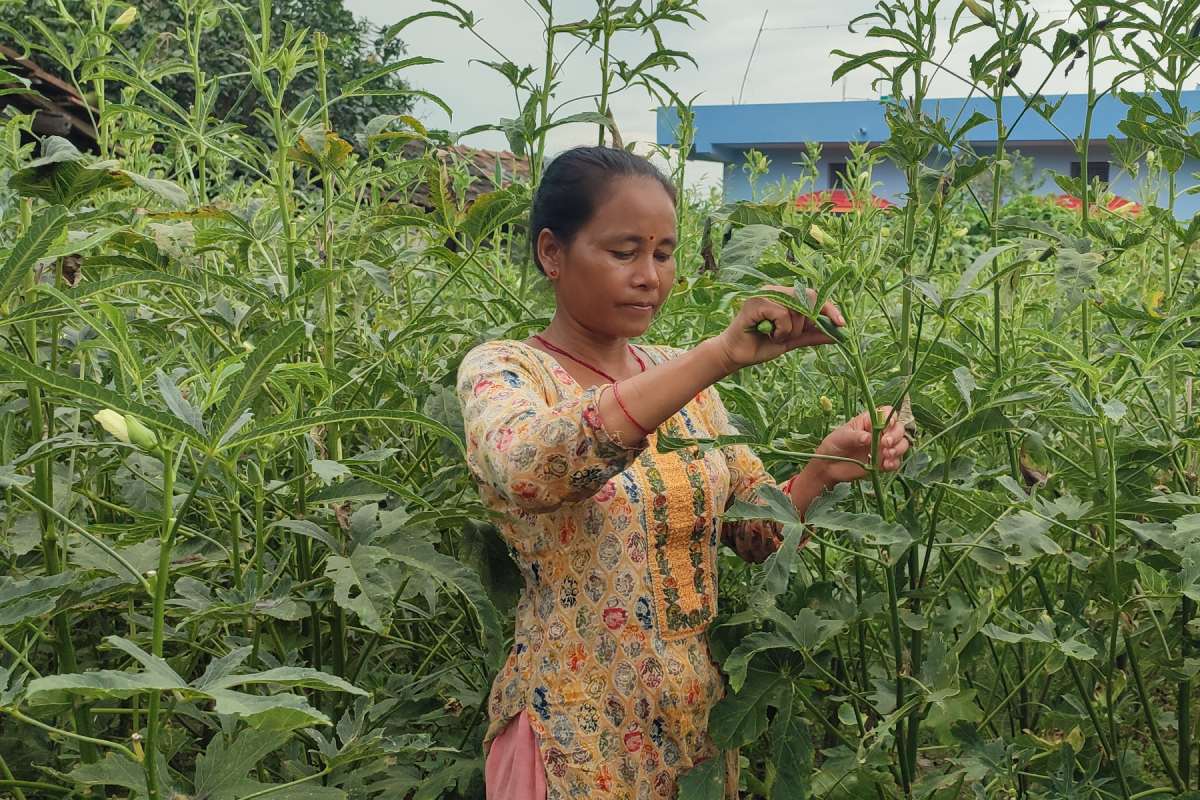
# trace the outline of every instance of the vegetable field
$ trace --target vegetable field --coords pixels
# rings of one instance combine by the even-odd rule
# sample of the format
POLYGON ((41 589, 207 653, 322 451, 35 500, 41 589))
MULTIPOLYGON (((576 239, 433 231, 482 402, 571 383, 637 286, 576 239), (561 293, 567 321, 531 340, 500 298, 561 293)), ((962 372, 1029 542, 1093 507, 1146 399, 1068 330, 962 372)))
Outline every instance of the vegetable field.
MULTIPOLYGON (((480 131, 431 131, 407 114, 379 115, 358 130, 336 130, 337 109, 394 96, 441 103, 415 88, 420 47, 364 76, 333 81, 323 32, 270 24, 272 5, 178 0, 179 26, 157 50, 129 35, 136 8, 104 0, 31 4, 23 26, 0 35, 66 75, 92 101, 98 153, 33 131, 29 115, 0 115, 0 796, 19 798, 483 798, 482 743, 491 678, 507 652, 522 578, 466 473, 454 371, 468 349, 493 338, 524 338, 547 324, 554 300, 529 260, 522 223, 555 127, 589 125, 600 143, 624 146, 608 105, 617 92, 640 91, 677 110, 679 146, 659 152, 680 184, 694 130, 670 77, 693 57, 669 47, 673 28, 705 25, 697 0, 596 4, 592 18, 564 24, 551 0, 537 0, 547 48, 528 66, 489 42, 514 97, 513 116, 492 125, 531 166, 529 180, 496 170, 483 194, 454 143, 480 131), (201 64, 209 30, 232 17, 245 36, 244 65, 233 75, 206 74, 201 64), (556 91, 566 68, 593 72, 595 111, 563 111, 556 91), (230 84, 249 92, 259 135, 247 136, 215 106, 230 84), (645 46, 637 64, 616 58, 614 41, 645 46), (166 78, 194 89, 189 103, 162 89, 166 78)), ((760 567, 721 554, 721 613, 708 635, 728 688, 709 718, 715 744, 738 753, 743 798, 1136 800, 1200 791, 1196 728, 1200 638, 1200 422, 1195 404, 1200 222, 1175 219, 1174 199, 1194 185, 1183 158, 1200 158, 1199 111, 1180 104, 1200 62, 1200 0, 1081 0, 1050 22, 1021 0, 884 0, 854 26, 862 41, 837 72, 869 71, 888 96, 888 141, 856 148, 848 171, 854 194, 867 196, 874 165, 888 159, 906 173, 911 192, 898 209, 796 210, 816 174, 730 206, 694 191, 680 194, 679 282, 646 340, 686 347, 721 332, 737 303, 771 283, 814 288, 846 313, 843 342, 745 370, 720 386, 738 428, 781 481, 805 463, 830 426, 877 405, 901 408, 915 446, 902 471, 844 487, 817 502, 802 526, 778 492, 727 509, 729 518, 766 515, 785 523, 786 545, 760 567), (1105 184, 1055 174, 1055 188, 1082 200, 1073 211, 1019 189, 1001 99, 1020 97, 1024 114, 1054 117, 1045 81, 1070 69, 1088 80, 1087 131, 1098 99, 1113 94, 1127 106, 1112 166, 1140 180, 1146 205, 1138 214, 1109 212, 1105 184), (944 119, 925 98, 968 32, 973 55, 959 94, 991 99, 996 114, 944 119)), ((440 1, 386 32, 386 39, 478 35, 469 9, 440 1)), ((723 759, 709 759, 680 780, 688 800, 724 797, 723 759)), ((729 442, 668 440, 660 447, 719 447, 729 442)), ((2 72, 4 91, 23 91, 19 77, 2 72)), ((1089 135, 1073 143, 1088 163, 1089 135)))

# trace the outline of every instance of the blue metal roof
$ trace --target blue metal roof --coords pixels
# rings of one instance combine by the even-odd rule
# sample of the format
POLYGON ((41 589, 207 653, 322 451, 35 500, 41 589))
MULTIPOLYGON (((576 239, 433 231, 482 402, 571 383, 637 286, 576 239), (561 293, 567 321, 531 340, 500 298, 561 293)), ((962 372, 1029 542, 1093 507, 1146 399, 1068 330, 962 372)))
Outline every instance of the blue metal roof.
MULTIPOLYGON (((741 161, 743 152, 749 148, 794 147, 804 143, 843 144, 851 141, 880 143, 889 136, 882 101, 827 102, 694 106, 696 135, 693 158, 729 162, 741 161)), ((1064 143, 1063 132, 1073 139, 1082 134, 1086 108, 1085 95, 1067 95, 1054 115, 1054 126, 1032 110, 1025 113, 1010 134, 1009 142, 1014 143, 1064 143)), ((927 114, 964 121, 976 110, 994 118, 994 106, 989 98, 926 99, 927 114)), ((1127 106, 1111 95, 1100 98, 1093 114, 1092 139, 1102 141, 1110 134, 1122 138, 1116 124, 1126 117, 1127 106)), ((659 108, 657 122, 658 144, 674 144, 673 130, 678 120, 675 108, 659 108)), ((967 137, 973 143, 995 142, 995 125, 990 123, 974 128, 967 137)), ((1014 120, 1020 115, 1025 103, 1018 97, 1005 97, 1002 108, 1005 120, 1014 120)), ((1200 90, 1182 92, 1182 103, 1193 108, 1200 104, 1200 90)), ((1059 96, 1049 96, 1049 103, 1057 102, 1059 96)))

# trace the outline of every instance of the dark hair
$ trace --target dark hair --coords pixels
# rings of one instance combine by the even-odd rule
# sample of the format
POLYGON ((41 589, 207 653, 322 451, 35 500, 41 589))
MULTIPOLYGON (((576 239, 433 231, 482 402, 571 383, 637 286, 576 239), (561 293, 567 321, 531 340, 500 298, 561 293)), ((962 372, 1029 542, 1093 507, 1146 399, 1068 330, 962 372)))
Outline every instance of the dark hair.
POLYGON ((533 198, 530 215, 529 234, 533 260, 538 269, 545 272, 537 256, 537 242, 542 229, 549 229, 560 242, 568 245, 593 216, 607 186, 616 180, 629 177, 640 177, 655 180, 666 190, 674 204, 676 200, 676 188, 658 168, 646 159, 621 149, 598 146, 580 146, 566 151, 554 158, 546 168, 533 198))

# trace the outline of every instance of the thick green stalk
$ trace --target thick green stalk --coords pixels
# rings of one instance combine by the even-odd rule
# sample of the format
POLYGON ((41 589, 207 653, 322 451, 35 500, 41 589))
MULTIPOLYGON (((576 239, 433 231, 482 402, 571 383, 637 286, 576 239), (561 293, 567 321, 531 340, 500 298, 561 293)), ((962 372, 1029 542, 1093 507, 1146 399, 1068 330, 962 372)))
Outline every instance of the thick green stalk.
POLYGON ((235 490, 232 497, 230 522, 231 526, 231 564, 233 571, 233 580, 235 588, 240 591, 243 583, 241 560, 242 521, 240 503, 240 493, 235 490))
POLYGON ((346 630, 344 612, 340 606, 332 606, 330 626, 332 651, 332 670, 339 677, 346 677, 346 630))
POLYGON ((262 470, 257 461, 252 460, 247 463, 248 477, 253 490, 255 537, 255 569, 257 581, 257 588, 260 592, 265 584, 265 556, 266 542, 265 519, 265 497, 264 476, 262 470))
MULTIPOLYGON (((1181 792, 1186 791, 1186 786, 1167 754, 1154 714, 1154 709, 1141 672, 1135 648, 1130 637, 1127 633, 1124 637, 1127 656, 1133 673, 1143 712, 1151 737, 1164 768, 1176 791, 1181 792)), ((1181 739, 1180 748, 1182 753, 1183 748, 1181 739)))
POLYGON ((1123 592, 1118 573, 1116 550, 1118 530, 1117 515, 1117 426, 1106 424, 1105 439, 1108 458, 1106 545, 1107 564, 1113 593, 1111 600, 1113 609, 1112 628, 1108 651, 1107 673, 1105 677, 1106 707, 1110 727, 1109 739, 1114 744, 1113 763, 1120 781, 1123 794, 1128 798, 1129 790, 1121 764, 1120 751, 1116 748, 1120 740, 1117 728, 1114 687, 1116 671, 1116 653, 1119 636, 1123 603, 1123 592))
MULTIPOLYGON (((869 473, 874 487, 876 507, 881 517, 888 518, 884 489, 877 469, 879 441, 883 429, 882 420, 876 410, 873 394, 862 360, 862 356, 856 345, 855 349, 843 348, 852 365, 859 389, 871 414, 872 424, 872 437, 869 473)), ((889 564, 883 568, 887 587, 896 675, 896 708, 905 706, 903 683, 905 674, 904 649, 899 619, 899 606, 896 579, 897 564, 889 564)), ((905 796, 910 795, 913 776, 910 766, 905 728, 905 719, 897 720, 895 735, 897 758, 901 766, 902 784, 905 796)))
MULTIPOLYGON (((204 29, 203 21, 204 13, 193 14, 193 26, 187 41, 191 65, 194 92, 192 110, 195 117, 195 110, 203 108, 203 96, 208 84, 200 62, 200 42, 204 29)), ((196 149, 197 155, 197 175, 195 183, 197 188, 197 198, 201 205, 208 205, 207 146, 204 137, 200 135, 197 139, 196 149)), ((193 118, 192 124, 204 123, 193 118)))
POLYGON ((979 724, 979 728, 987 725, 1000 710, 1009 707, 1012 701, 1034 676, 1047 664, 1054 653, 1052 650, 1034 669, 1030 670, 1020 682, 1009 693, 1001 703, 995 705, 979 724))
POLYGON ((25 796, 21 788, 17 783, 7 763, 0 754, 0 772, 3 776, 7 785, 12 787, 13 794, 16 800, 25 800, 25 796))
MULTIPOLYGON (((291 202, 292 165, 288 158, 288 145, 286 133, 286 118, 282 106, 285 80, 282 73, 278 92, 273 91, 265 68, 269 61, 271 33, 271 0, 260 0, 260 53, 257 59, 262 70, 263 93, 270 106, 272 126, 276 146, 275 161, 272 167, 272 182, 279 208, 281 233, 284 244, 287 290, 290 294, 297 288, 298 277, 296 267, 295 234, 291 202)), ((299 314, 294 300, 289 309, 293 320, 299 314)))
MULTIPOLYGON (((164 466, 162 504, 162 529, 159 562, 153 583, 152 637, 152 655, 162 658, 165 612, 165 599, 169 576, 170 560, 175 528, 175 520, 173 503, 175 478, 178 465, 178 460, 174 451, 176 442, 172 441, 162 454, 164 466)), ((160 800, 157 770, 158 733, 161 692, 155 691, 150 693, 147 714, 146 744, 143 762, 145 773, 148 800, 160 800)), ((194 480, 201 481, 201 476, 197 475, 194 480)))
MULTIPOLYGON (((883 570, 887 589, 893 648, 893 657, 895 661, 895 700, 897 708, 902 708, 905 702, 904 683, 905 678, 903 644, 898 611, 898 598, 896 584, 896 564, 889 564, 883 570)), ((910 763, 907 752, 907 740, 905 736, 905 718, 896 721, 895 740, 898 760, 900 764, 903 791, 906 796, 911 795, 911 785, 914 777, 910 770, 910 763)))
MULTIPOLYGON (((1076 687, 1077 692, 1087 711, 1103 752, 1115 762, 1115 747, 1108 741, 1103 729, 1092 699, 1092 692, 1087 690, 1074 659, 1067 658, 1067 665, 1076 687)), ((1035 566, 1032 570, 1042 598, 1046 614, 1052 616, 1055 612, 1055 606, 1049 594, 1039 568, 1035 566)))
POLYGON ((556 32, 554 24, 553 1, 547 0, 545 7, 547 8, 545 57, 542 86, 539 91, 539 127, 542 131, 539 135, 533 161, 530 165, 531 185, 536 187, 539 181, 546 148, 546 126, 550 120, 550 112, 549 103, 555 77, 554 44, 556 32))
MULTIPOLYGON (((334 279, 324 287, 324 312, 325 316, 324 347, 324 365, 328 374, 333 374, 336 362, 336 315, 338 274, 335 270, 334 279)), ((323 209, 322 252, 324 256, 324 268, 333 271, 336 267, 333 255, 333 212, 335 175, 331 169, 324 169, 321 174, 323 198, 323 209)), ((325 34, 317 32, 313 38, 318 70, 317 90, 323 111, 323 120, 326 130, 331 130, 327 83, 327 69, 325 57, 327 42, 325 34)), ((330 456, 334 460, 341 459, 341 442, 337 425, 326 425, 326 441, 330 456)), ((335 411, 337 407, 336 399, 331 399, 335 411)))
MULTIPOLYGON (((1178 773, 1181 780, 1186 787, 1191 781, 1191 705, 1191 680, 1182 680, 1177 685, 1178 753, 1178 773)), ((1195 614, 1195 603, 1189 598, 1183 597, 1180 622, 1181 644, 1181 659, 1188 659, 1191 654, 1191 636, 1187 626, 1195 614)))
MULTIPOLYGON (((276 162, 274 170, 274 186, 280 214, 281 234, 284 241, 286 273, 288 281, 287 292, 294 292, 298 286, 298 277, 296 271, 295 241, 294 224, 290 201, 291 165, 287 158, 282 112, 275 108, 275 121, 274 130, 277 146, 276 162)), ((294 301, 291 309, 294 318, 296 312, 294 301)))
MULTIPOLYGON (((611 36, 607 15, 602 15, 603 23, 605 27, 603 35, 602 57, 600 62, 601 76, 601 91, 598 105, 600 114, 608 114, 608 99, 611 80, 609 62, 611 50, 611 36)), ((605 138, 605 125, 599 125, 598 145, 603 146, 605 138)))
MULTIPOLYGON (((298 519, 304 519, 307 515, 307 475, 309 468, 305 451, 298 444, 295 448, 294 471, 298 477, 297 484, 295 513, 298 519)), ((314 668, 320 670, 323 666, 323 659, 321 605, 314 601, 309 603, 310 621, 311 656, 314 668)), ((302 540, 297 541, 297 552, 299 576, 302 583, 313 579, 313 553, 312 540, 306 537, 298 537, 302 540)), ((302 394, 297 401, 297 413, 301 415, 305 414, 305 399, 302 394)))
MULTIPOLYGON (((991 248, 999 244, 999 221, 1002 209, 1003 189, 1003 172, 1000 162, 1005 160, 1008 131, 1004 121, 1003 104, 1006 81, 1002 79, 996 82, 993 98, 997 141, 992 178, 992 191, 989 227, 991 248)), ((992 333, 993 369, 997 381, 1004 375, 1002 299, 1000 274, 1003 268, 997 258, 992 267, 992 333)), ((1014 479, 1020 481, 1019 460, 1016 446, 1011 431, 1005 430, 1004 439, 1009 458, 1010 472, 1014 479)), ((1001 61, 1002 74, 1010 68, 1009 58, 1011 54, 1006 51, 1001 61)))
MULTIPOLYGON (((1177 683, 1178 757, 1178 778, 1186 789, 1191 779, 1192 720, 1191 713, 1191 680, 1186 678, 1177 683)), ((1178 430, 1178 397, 1179 393, 1176 358, 1167 357, 1167 395, 1168 437, 1178 430)), ((1163 260, 1164 264, 1164 306, 1172 307, 1173 283, 1171 260, 1171 227, 1164 226, 1163 260)), ((1185 596, 1182 601, 1181 628, 1181 659, 1187 659, 1191 654, 1191 639, 1187 626, 1195 611, 1195 602, 1185 596)), ((1170 172, 1168 176, 1168 210, 1174 215, 1175 197, 1175 172, 1170 172)))
MULTIPOLYGON (((250 460, 247 466, 248 476, 254 492, 255 564, 255 589, 259 594, 263 591, 266 582, 265 565, 266 540, 264 475, 256 460, 250 460)), ((253 619, 253 624, 251 664, 257 665, 263 627, 263 619, 256 615, 253 619)))
MULTIPOLYGON (((54 518, 48 510, 54 507, 53 477, 49 458, 41 458, 34 462, 34 495, 39 500, 38 515, 46 574, 55 576, 63 571, 59 539, 54 518)), ((79 673, 72 635, 66 611, 53 616, 54 640, 53 644, 60 673, 79 673)), ((84 738, 79 740, 80 754, 85 763, 94 763, 100 760, 98 750, 88 739, 92 737, 92 728, 88 705, 76 701, 72 712, 75 731, 84 738)), ((26 387, 29 404, 30 432, 31 445, 43 440, 47 434, 47 426, 40 386, 30 382, 26 387)), ((26 322, 25 337, 31 358, 36 362, 38 355, 38 344, 35 321, 26 322)))

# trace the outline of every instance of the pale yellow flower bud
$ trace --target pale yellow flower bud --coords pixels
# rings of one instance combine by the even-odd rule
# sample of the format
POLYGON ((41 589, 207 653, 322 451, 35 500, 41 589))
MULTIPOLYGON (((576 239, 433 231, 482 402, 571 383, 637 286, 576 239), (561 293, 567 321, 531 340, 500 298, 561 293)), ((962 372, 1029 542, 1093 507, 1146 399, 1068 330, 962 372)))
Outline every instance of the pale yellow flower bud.
POLYGON ((137 8, 133 6, 129 6, 110 26, 109 33, 114 34, 119 33, 127 29, 134 21, 137 15, 137 8))
POLYGON ((126 443, 130 443, 131 441, 127 424, 125 419, 122 415, 115 411, 110 409, 104 409, 93 415, 94 417, 108 433, 120 441, 126 443))

